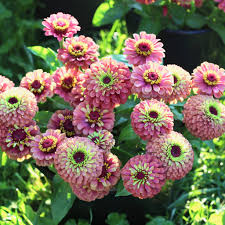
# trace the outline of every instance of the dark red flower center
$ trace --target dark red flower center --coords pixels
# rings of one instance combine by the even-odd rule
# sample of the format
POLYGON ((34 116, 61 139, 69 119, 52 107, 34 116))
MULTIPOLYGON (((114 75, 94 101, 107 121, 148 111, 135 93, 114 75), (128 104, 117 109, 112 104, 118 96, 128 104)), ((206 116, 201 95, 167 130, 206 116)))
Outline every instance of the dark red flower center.
POLYGON ((94 121, 97 121, 100 116, 99 112, 95 111, 91 111, 89 115, 90 119, 94 121))
POLYGON ((66 119, 64 123, 63 124, 65 130, 70 132, 74 131, 74 127, 72 123, 72 120, 70 119, 66 119))
POLYGON ((141 43, 138 45, 138 48, 141 50, 139 51, 146 52, 147 52, 151 50, 151 46, 147 43, 143 43, 145 42, 141 43))
POLYGON ((47 139, 43 141, 45 142, 42 143, 43 148, 47 148, 51 147, 54 141, 51 139, 47 139))
POLYGON ((75 84, 73 77, 69 76, 71 77, 65 77, 67 78, 63 79, 62 84, 62 89, 66 92, 70 92, 73 87, 74 87, 74 82, 75 84))
POLYGON ((209 108, 210 113, 217 116, 218 114, 218 112, 216 108, 212 106, 209 108))
POLYGON ((149 116, 154 119, 158 118, 158 113, 154 111, 153 111, 149 113, 149 116))
POLYGON ((76 45, 72 48, 76 51, 83 51, 83 46, 79 45, 76 45))
POLYGON ((37 89, 41 88, 42 85, 41 84, 39 80, 34 80, 32 84, 31 85, 32 88, 37 89))
POLYGON ((111 81, 110 77, 106 76, 103 80, 104 85, 105 84, 109 84, 111 81))
POLYGON ((85 154, 82 152, 76 152, 73 156, 74 159, 76 163, 80 163, 84 161, 85 159, 85 154))
POLYGON ((153 81, 158 79, 158 77, 159 77, 157 73, 151 72, 148 74, 148 78, 151 80, 153 80, 153 81))
POLYGON ((102 172, 100 176, 101 177, 107 177, 108 172, 107 169, 108 168, 108 164, 104 165, 102 168, 102 172))
POLYGON ((173 147, 172 145, 171 153, 173 157, 179 157, 181 154, 181 150, 179 146, 175 145, 173 147))
POLYGON ((210 82, 214 82, 217 81, 217 78, 215 74, 209 74, 208 73, 207 78, 210 82))
POLYGON ((175 76, 173 76, 174 80, 174 84, 176 84, 178 81, 177 77, 175 76))
POLYGON ((7 101, 11 104, 16 104, 18 101, 18 99, 14 97, 11 98, 7 101))
POLYGON ((135 177, 140 180, 144 179, 146 175, 142 172, 137 172, 136 176, 135 177))
POLYGON ((93 142, 95 143, 95 142, 98 138, 99 137, 94 137, 91 139, 92 141, 93 142))
POLYGON ((24 129, 18 129, 12 132, 12 139, 16 142, 23 141, 27 136, 26 131, 25 133, 24 129))

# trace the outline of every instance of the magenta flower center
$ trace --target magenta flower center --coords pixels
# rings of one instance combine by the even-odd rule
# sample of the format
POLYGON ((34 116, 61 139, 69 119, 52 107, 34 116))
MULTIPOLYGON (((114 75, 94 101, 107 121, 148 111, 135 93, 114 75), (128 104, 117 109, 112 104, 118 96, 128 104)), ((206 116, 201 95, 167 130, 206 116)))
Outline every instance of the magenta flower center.
POLYGON ((88 45, 86 43, 82 42, 75 42, 73 43, 68 46, 68 50, 69 54, 73 56, 78 57, 84 56, 88 49, 88 45))
POLYGON ((215 75, 216 74, 208 74, 207 77, 207 79, 211 82, 217 81, 217 79, 215 75))
POLYGON ((56 137, 49 135, 50 136, 45 136, 40 140, 39 147, 42 152, 51 153, 55 152, 56 150, 58 139, 56 137))
POLYGON ((69 21, 65 19, 61 18, 58 19, 54 21, 53 22, 53 26, 57 34, 58 33, 62 33, 66 32, 69 26, 69 21))
POLYGON ((140 180, 144 179, 146 175, 142 172, 137 172, 136 176, 135 177, 140 180))
POLYGON ((138 55, 140 55, 145 56, 145 57, 150 55, 152 53, 153 49, 153 45, 151 41, 146 39, 140 39, 140 40, 136 42, 134 48, 135 46, 135 50, 138 55))
POLYGON ((143 78, 146 83, 150 83, 151 85, 158 84, 159 84, 161 80, 161 76, 157 73, 152 71, 149 69, 150 70, 146 70, 143 74, 143 78))
POLYGON ((42 144, 43 148, 47 148, 51 147, 54 141, 51 139, 46 139, 42 144))
POLYGON ((18 101, 18 99, 14 97, 11 98, 7 101, 11 104, 16 104, 18 101))
POLYGON ((211 106, 209 109, 210 113, 217 116, 218 114, 217 109, 215 107, 211 106))
POLYGON ((37 89, 41 88, 42 85, 41 84, 39 80, 34 80, 32 84, 31 85, 32 88, 37 89))
POLYGON ((179 146, 174 145, 173 147, 172 145, 171 153, 173 157, 179 157, 181 154, 181 150, 179 146))
POLYGON ((84 161, 85 159, 85 154, 82 152, 76 152, 73 156, 74 159, 76 163, 80 163, 84 161))
POLYGON ((63 20, 59 21, 61 20, 57 21, 57 25, 61 27, 65 26, 66 25, 65 21, 61 21, 63 20))
POLYGON ((109 77, 105 77, 103 80, 104 85, 105 84, 108 84, 112 81, 111 80, 109 77))
POLYGON ((14 130, 12 133, 12 138, 15 142, 19 142, 24 140, 27 136, 26 131, 25 133, 24 129, 16 129, 18 130, 14 130))
POLYGON ((71 119, 67 119, 66 121, 65 119, 64 125, 63 123, 65 130, 70 132, 74 131, 74 126, 73 128, 72 120, 71 119))
POLYGON ((76 79, 70 76, 68 77, 67 77, 63 79, 61 84, 62 88, 65 92, 70 92, 75 85, 76 83, 76 79))
POLYGON ((154 81, 158 79, 158 77, 159 77, 157 73, 152 72, 148 74, 148 77, 149 79, 154 81))
POLYGON ((154 119, 158 118, 158 113, 154 111, 151 111, 149 114, 150 117, 154 119))
POLYGON ((91 121, 97 121, 100 117, 100 115, 98 111, 91 111, 89 115, 91 121))

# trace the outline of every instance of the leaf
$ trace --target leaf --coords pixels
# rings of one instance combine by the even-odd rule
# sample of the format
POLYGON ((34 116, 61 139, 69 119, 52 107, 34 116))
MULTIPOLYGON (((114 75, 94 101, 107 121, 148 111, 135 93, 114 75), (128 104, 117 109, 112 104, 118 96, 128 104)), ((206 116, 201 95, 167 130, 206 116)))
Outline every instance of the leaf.
POLYGON ((51 200, 51 211, 54 222, 57 224, 65 217, 69 210, 72 206, 75 199, 75 195, 73 193, 69 184, 63 181, 60 176, 56 175, 55 174, 53 181, 53 186, 54 188, 51 200))
POLYGON ((76 225, 76 221, 72 219, 68 220, 65 224, 66 225, 76 225))
POLYGON ((149 222, 145 224, 148 225, 160 225, 158 224, 163 225, 174 225, 174 223, 173 222, 168 220, 163 217, 159 216, 158 216, 154 218, 149 222))
POLYGON ((119 142, 126 141, 134 140, 135 139, 139 139, 137 135, 135 133, 130 123, 128 125, 121 130, 119 137, 119 142))
POLYGON ((116 19, 119 19, 125 15, 130 9, 127 5, 122 2, 116 2, 112 0, 110 0, 110 1, 102 3, 97 9, 94 15, 92 22, 94 26, 100 26, 108 24, 112 24, 116 19))
POLYGON ((1 147, 0 149, 0 167, 5 166, 7 162, 7 156, 5 152, 2 152, 1 147))
POLYGON ((210 215, 208 222, 212 225, 224 225, 225 223, 225 211, 221 211, 221 212, 214 213, 210 215))
POLYGON ((214 22, 210 22, 209 24, 208 22, 208 26, 213 30, 218 33, 218 34, 222 40, 225 45, 225 26, 223 24, 214 22))
POLYGON ((138 32, 145 31, 148 33, 153 33, 157 35, 161 30, 162 28, 162 26, 160 18, 158 17, 153 18, 152 16, 143 16, 141 19, 141 21, 138 28, 138 32))
POLYGON ((109 225, 129 225, 129 223, 127 219, 125 218, 127 217, 126 214, 121 214, 114 212, 110 213, 107 217, 107 218, 105 222, 109 225))
POLYGON ((47 126, 47 124, 53 113, 48 111, 40 111, 38 112, 37 112, 34 118, 40 128, 46 128, 47 126))
POLYGON ((52 72, 56 70, 57 68, 62 66, 62 64, 57 58, 57 54, 53 50, 49 48, 45 48, 41 46, 32 46, 27 48, 35 55, 43 59, 47 64, 50 68, 52 72))
POLYGON ((192 14, 188 14, 185 21, 188 26, 195 29, 199 29, 203 27, 206 23, 206 21, 205 17, 200 14, 194 13, 192 14))
POLYGON ((175 4, 171 4, 168 8, 169 13, 171 16, 176 25, 179 25, 180 26, 184 24, 186 12, 185 8, 177 5, 175 4))
POLYGON ((4 19, 10 18, 12 15, 11 11, 9 10, 0 2, 0 21, 4 19))
POLYGON ((117 191, 115 195, 115 197, 124 196, 128 196, 132 194, 130 193, 124 188, 123 182, 121 179, 117 185, 117 188, 116 186, 117 191))
POLYGON ((65 102, 63 98, 62 100, 62 98, 58 96, 54 96, 53 98, 49 98, 49 100, 53 103, 53 107, 57 110, 61 109, 62 110, 67 109, 71 110, 73 109, 68 102, 65 102))

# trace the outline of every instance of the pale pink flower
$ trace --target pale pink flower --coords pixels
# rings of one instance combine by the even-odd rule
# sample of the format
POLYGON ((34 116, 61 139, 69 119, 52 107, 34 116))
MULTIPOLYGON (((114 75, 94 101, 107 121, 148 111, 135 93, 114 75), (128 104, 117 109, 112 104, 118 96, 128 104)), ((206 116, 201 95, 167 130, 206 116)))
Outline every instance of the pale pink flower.
POLYGON ((5 91, 13 87, 14 87, 15 84, 10 80, 7 78, 1 75, 0 76, 0 94, 5 91))

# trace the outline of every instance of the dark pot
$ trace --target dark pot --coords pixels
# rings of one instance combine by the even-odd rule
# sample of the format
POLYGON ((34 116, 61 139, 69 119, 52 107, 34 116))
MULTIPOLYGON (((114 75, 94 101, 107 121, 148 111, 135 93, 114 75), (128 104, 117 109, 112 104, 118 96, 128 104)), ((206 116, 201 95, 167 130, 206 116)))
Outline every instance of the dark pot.
POLYGON ((163 64, 175 64, 180 66, 187 70, 187 71, 192 72, 194 68, 195 68, 205 61, 211 62, 213 63, 220 64, 218 57, 219 52, 221 48, 218 48, 218 42, 221 43, 221 41, 217 34, 213 31, 209 29, 204 29, 200 30, 192 31, 186 30, 165 30, 160 33, 158 37, 163 41, 164 47, 166 51, 166 56, 163 64))

